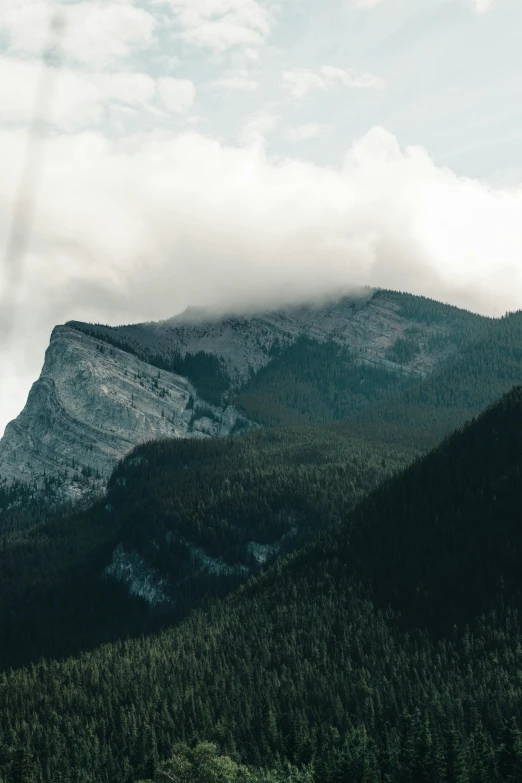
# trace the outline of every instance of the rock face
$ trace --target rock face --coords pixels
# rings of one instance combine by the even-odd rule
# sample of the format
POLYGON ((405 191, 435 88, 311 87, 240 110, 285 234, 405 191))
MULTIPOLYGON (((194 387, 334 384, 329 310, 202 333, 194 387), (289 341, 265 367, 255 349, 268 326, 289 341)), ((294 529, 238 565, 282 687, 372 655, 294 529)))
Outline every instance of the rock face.
POLYGON ((196 391, 187 379, 152 366, 127 353, 67 325, 54 328, 41 376, 32 387, 25 407, 17 419, 10 423, 0 444, 0 477, 8 482, 15 479, 41 487, 45 477, 62 479, 66 498, 73 499, 92 494, 103 488, 115 464, 137 444, 156 439, 178 437, 208 437, 228 434, 241 423, 232 407, 219 409, 200 400, 196 391))

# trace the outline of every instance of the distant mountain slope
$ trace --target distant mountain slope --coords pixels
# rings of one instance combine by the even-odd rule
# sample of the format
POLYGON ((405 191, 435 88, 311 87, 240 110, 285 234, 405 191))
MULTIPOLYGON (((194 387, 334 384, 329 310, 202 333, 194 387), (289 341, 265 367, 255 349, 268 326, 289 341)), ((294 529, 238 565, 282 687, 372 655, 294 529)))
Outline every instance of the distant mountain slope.
POLYGON ((33 386, 23 412, 7 428, 0 445, 0 528, 2 515, 41 503, 33 492, 44 487, 47 499, 85 499, 101 492, 114 465, 139 442, 166 437, 208 437, 244 430, 253 422, 269 426, 333 421, 350 418, 409 387, 462 351, 467 341, 488 330, 493 321, 418 297, 388 292, 369 293, 362 297, 347 297, 321 305, 297 306, 251 316, 230 317, 194 322, 201 314, 190 314, 156 324, 112 327, 71 322, 54 330, 40 379, 33 386), (13 481, 27 485, 16 484, 17 496, 13 501, 13 481))
POLYGON ((214 317, 192 310, 163 322, 111 327, 70 322, 74 327, 111 341, 116 341, 147 361, 170 362, 187 354, 194 355, 200 352, 217 357, 229 380, 230 390, 236 391, 257 372, 303 337, 315 343, 333 342, 359 355, 362 360, 395 370, 401 369, 419 376, 431 371, 442 358, 456 349, 463 339, 490 320, 456 308, 419 297, 387 291, 368 291, 363 294, 347 296, 322 304, 297 305, 250 315, 214 317), (407 355, 393 350, 398 339, 410 343, 412 326, 418 328, 415 349, 407 355))
POLYGON ((381 437, 406 447, 416 445, 420 450, 435 445, 440 439, 507 393, 514 385, 522 383, 522 312, 516 312, 488 323, 486 329, 476 329, 474 337, 463 342, 460 350, 441 364, 428 376, 420 382, 414 382, 399 393, 362 411, 352 422, 353 431, 362 437, 378 432, 381 437))
POLYGON ((62 664, 46 663, 3 676, 0 692, 0 736, 4 738, 2 773, 9 774, 10 754, 22 745, 37 780, 48 781, 59 773, 83 781, 127 782, 136 773, 149 777, 159 758, 170 756, 174 740, 214 739, 229 753, 262 766, 283 757, 308 765, 313 783, 347 780, 398 783, 422 781, 496 783, 519 780, 522 769, 522 689, 520 679, 522 648, 521 514, 522 388, 518 388, 423 459, 373 493, 347 519, 285 562, 281 562, 222 602, 194 616, 177 629, 149 638, 105 647, 62 664))

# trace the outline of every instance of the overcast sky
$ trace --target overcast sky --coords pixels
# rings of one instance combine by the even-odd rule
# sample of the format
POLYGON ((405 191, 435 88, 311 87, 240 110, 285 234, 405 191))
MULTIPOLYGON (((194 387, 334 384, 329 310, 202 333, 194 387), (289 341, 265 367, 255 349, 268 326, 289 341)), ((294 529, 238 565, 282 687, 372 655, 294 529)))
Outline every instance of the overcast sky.
POLYGON ((50 4, 47 0, 1 0, 0 5, 0 378, 0 428, 22 408, 30 385, 37 377, 53 325, 72 318, 113 323, 166 318, 190 305, 253 307, 361 284, 413 291, 493 315, 520 308, 522 301, 522 6, 521 0, 216 0, 82 1, 50 4), (28 143, 28 128, 36 114, 45 144, 28 143), (13 216, 22 218, 23 242, 13 230, 13 216), (45 72, 41 54, 48 49, 45 72))

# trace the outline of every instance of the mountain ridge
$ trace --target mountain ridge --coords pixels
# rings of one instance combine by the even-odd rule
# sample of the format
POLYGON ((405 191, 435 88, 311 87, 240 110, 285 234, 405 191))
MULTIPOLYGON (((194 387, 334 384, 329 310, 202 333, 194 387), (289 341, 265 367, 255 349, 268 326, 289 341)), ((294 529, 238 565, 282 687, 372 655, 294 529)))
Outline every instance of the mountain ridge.
MULTIPOLYGON (((332 362, 344 369, 337 378, 329 380, 318 403, 310 397, 303 420, 314 421, 320 408, 327 419, 352 417, 359 409, 399 389, 394 379, 401 378, 401 384, 426 377, 461 348, 465 334, 488 325, 489 320, 424 298, 375 290, 362 297, 345 297, 322 304, 298 305, 256 315, 219 317, 201 324, 182 316, 163 322, 114 327, 72 321, 54 329, 40 379, 34 384, 22 414, 8 425, 0 446, 0 482, 5 490, 16 481, 25 482, 30 500, 46 479, 57 500, 85 500, 101 493, 114 465, 140 441, 165 437, 213 437, 267 423, 257 409, 257 389, 262 388, 264 371, 286 363, 304 341, 312 346, 327 375, 332 362), (361 394, 364 384, 377 385, 375 392, 361 394), (342 404, 333 404, 339 392, 346 397, 342 404), (369 375, 365 368, 376 368, 381 376, 369 375)), ((317 381, 312 378, 304 392, 309 398, 317 381)), ((290 405, 297 412, 303 405, 297 400, 290 405)))

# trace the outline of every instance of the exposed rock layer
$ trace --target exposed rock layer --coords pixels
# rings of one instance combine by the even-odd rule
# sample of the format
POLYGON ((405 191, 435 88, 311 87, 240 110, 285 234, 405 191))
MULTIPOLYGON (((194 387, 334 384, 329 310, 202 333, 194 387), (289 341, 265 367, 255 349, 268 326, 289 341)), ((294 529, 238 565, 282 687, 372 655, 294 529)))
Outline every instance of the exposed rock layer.
POLYGON ((156 439, 171 437, 205 437, 229 434, 236 424, 238 416, 231 407, 221 410, 199 400, 196 390, 185 378, 156 368, 127 353, 66 325, 54 328, 41 376, 30 391, 26 405, 19 417, 7 426, 4 437, 0 442, 0 477, 8 481, 16 479, 29 483, 42 484, 44 476, 63 477, 69 498, 80 497, 103 487, 115 464, 137 444, 156 439))

